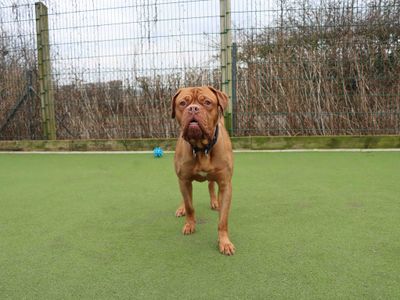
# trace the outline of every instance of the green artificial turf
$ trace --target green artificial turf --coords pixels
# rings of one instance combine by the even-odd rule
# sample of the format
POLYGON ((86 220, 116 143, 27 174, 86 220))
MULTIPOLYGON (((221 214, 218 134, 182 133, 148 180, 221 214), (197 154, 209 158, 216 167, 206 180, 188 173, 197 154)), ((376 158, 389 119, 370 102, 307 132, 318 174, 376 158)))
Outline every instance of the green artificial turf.
POLYGON ((206 183, 194 185, 194 200, 198 221, 196 234, 189 236, 182 236, 183 218, 174 218, 174 211, 181 200, 170 154, 156 160, 149 154, 84 154, 80 155, 0 154, 0 299, 133 299, 211 299, 222 298, 245 299, 400 299, 400 152, 374 152, 369 153, 236 153, 233 198, 230 220, 231 238, 238 250, 233 257, 225 257, 217 251, 217 213, 210 210, 206 183))

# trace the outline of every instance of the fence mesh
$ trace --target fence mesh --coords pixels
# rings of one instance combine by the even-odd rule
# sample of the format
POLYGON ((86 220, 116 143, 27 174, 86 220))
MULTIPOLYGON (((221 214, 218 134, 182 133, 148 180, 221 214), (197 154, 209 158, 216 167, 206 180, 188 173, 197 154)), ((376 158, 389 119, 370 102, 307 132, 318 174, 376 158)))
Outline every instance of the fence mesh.
MULTIPOLYGON (((400 134, 400 4, 398 0, 293 1, 231 0, 234 90, 232 94, 234 135, 277 135, 400 134)), ((177 135, 177 126, 170 116, 170 100, 179 87, 203 85, 221 86, 220 57, 220 1, 213 0, 73 1, 47 0, 52 72, 55 100, 58 139, 172 137, 177 135)), ((42 139, 36 53, 35 12, 34 3, 27 0, 19 2, 0 0, 0 139, 42 139)))
POLYGON ((35 37, 35 25, 34 6, 30 4, 19 5, 0 2, 0 115, 0 139, 36 139, 41 137, 41 124, 39 99, 37 95, 38 88, 35 37))
POLYGON ((107 1, 104 6, 87 2, 74 8, 68 7, 59 7, 49 14, 51 39, 51 48, 54 54, 53 60, 54 75, 56 82, 55 97, 57 108, 59 135, 74 138, 172 137, 176 135, 175 123, 171 120, 170 99, 180 86, 203 85, 211 85, 218 84, 219 72, 218 52, 219 26, 218 1, 141 1, 132 1, 131 5, 119 5, 115 3, 110 7, 107 1))
POLYGON ((400 71, 400 16, 399 1, 386 0, 378 1, 303 1, 260 2, 258 7, 255 2, 249 1, 254 5, 247 10, 236 10, 232 13, 244 18, 233 17, 237 22, 235 28, 235 40, 238 45, 236 133, 240 135, 326 135, 349 134, 399 134, 400 79, 398 75, 400 71))

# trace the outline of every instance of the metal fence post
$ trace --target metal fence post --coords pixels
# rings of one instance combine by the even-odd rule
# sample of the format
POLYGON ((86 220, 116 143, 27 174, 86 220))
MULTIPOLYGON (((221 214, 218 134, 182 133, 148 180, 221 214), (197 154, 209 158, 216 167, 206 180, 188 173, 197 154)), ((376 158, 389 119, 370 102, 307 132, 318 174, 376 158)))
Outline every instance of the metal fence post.
POLYGON ((221 64, 222 86, 222 90, 228 95, 229 103, 227 111, 225 113, 225 126, 231 136, 233 132, 232 111, 232 76, 232 41, 231 18, 231 0, 220 0, 220 20, 221 51, 220 49, 221 57, 221 64))
POLYGON ((237 132, 237 95, 236 91, 237 81, 237 45, 236 43, 232 43, 232 89, 231 87, 232 94, 231 98, 232 106, 232 132, 234 136, 237 132))
POLYGON ((45 139, 56 139, 56 129, 54 105, 54 96, 51 73, 50 48, 49 41, 48 18, 47 8, 42 2, 36 2, 35 5, 36 22, 37 44, 38 66, 40 89, 41 109, 43 129, 43 134, 45 139))

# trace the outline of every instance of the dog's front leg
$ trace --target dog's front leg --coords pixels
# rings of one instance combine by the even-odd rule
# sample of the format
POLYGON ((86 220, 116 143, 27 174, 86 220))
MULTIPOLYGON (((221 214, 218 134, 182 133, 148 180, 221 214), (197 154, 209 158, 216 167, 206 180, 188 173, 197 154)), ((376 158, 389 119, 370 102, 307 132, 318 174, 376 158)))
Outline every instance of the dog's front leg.
POLYGON ((185 206, 186 216, 185 224, 183 228, 182 233, 186 235, 191 234, 195 231, 195 217, 192 199, 192 181, 188 180, 183 180, 179 179, 179 184, 185 206))
POLYGON ((233 255, 235 251, 235 247, 234 246, 229 239, 228 234, 228 218, 230 207, 232 195, 232 185, 230 180, 225 182, 218 183, 219 187, 219 196, 221 207, 220 206, 219 218, 218 231, 219 249, 222 254, 229 255, 233 255))

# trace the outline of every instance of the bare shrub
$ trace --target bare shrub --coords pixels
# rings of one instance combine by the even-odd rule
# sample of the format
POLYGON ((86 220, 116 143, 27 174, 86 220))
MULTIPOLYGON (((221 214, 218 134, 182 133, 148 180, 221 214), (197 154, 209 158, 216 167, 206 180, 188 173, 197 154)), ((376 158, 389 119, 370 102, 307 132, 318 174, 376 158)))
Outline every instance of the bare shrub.
POLYGON ((400 16, 400 7, 390 0, 370 3, 363 8, 355 7, 354 2, 343 2, 331 1, 322 6, 314 7, 306 1, 302 1, 302 9, 289 9, 275 27, 265 28, 262 32, 254 34, 246 32, 241 33, 239 41, 238 65, 237 134, 242 135, 323 135, 346 134, 395 134, 400 132, 399 123, 400 87, 400 27, 398 23, 400 16))
POLYGON ((198 70, 186 70, 183 76, 179 74, 169 74, 164 76, 146 77, 136 77, 134 84, 129 82, 117 81, 84 84, 78 81, 71 85, 56 85, 55 94, 57 121, 58 125, 57 132, 59 138, 103 138, 107 139, 118 138, 177 137, 176 122, 171 119, 171 99, 180 86, 203 85, 214 85, 211 81, 215 76, 208 71, 198 70))
MULTIPOLYGON (((400 7, 397 0, 339 1, 323 1, 317 4, 312 0, 289 1, 281 0, 277 17, 272 24, 256 30, 247 29, 237 30, 237 83, 236 90, 237 100, 234 107, 235 135, 317 135, 400 134, 400 7)), ((99 82, 85 82, 82 76, 76 75, 74 81, 61 81, 54 75, 54 90, 56 110, 57 138, 65 139, 176 137, 176 123, 170 117, 170 103, 172 97, 179 87, 205 85, 221 86, 220 71, 215 68, 218 57, 212 57, 209 65, 198 68, 186 67, 167 70, 154 69, 153 74, 142 73, 133 66, 128 80, 106 80, 99 75, 99 82)), ((6 29, 0 15, 0 139, 41 139, 40 99, 37 94, 38 80, 35 55, 33 5, 29 9, 30 30, 21 25, 20 13, 17 6, 12 6, 10 15, 14 27, 6 29)))
MULTIPOLYGON (((40 105, 37 93, 38 87, 36 63, 34 47, 32 45, 31 35, 27 34, 18 26, 21 22, 16 5, 15 7, 8 7, 11 9, 12 23, 15 27, 13 33, 3 27, 0 19, 0 139, 34 139, 41 138, 40 105)), ((8 21, 7 25, 11 25, 11 21, 8 21)))

